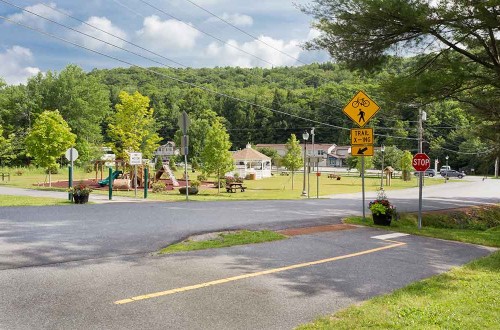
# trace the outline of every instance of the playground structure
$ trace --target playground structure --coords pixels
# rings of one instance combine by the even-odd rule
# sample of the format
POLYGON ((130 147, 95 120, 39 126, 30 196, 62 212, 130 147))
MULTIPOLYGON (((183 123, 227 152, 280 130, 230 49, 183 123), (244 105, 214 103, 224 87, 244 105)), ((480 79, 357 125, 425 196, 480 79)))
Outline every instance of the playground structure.
MULTIPOLYGON (((113 190, 130 190, 131 188, 135 188, 135 166, 129 166, 123 159, 114 161, 115 167, 114 165, 115 170, 111 173, 111 178, 113 181, 113 190), (121 167, 121 171, 117 169, 121 167)), ((153 183, 160 181, 163 175, 166 174, 168 180, 172 183, 167 183, 167 187, 170 186, 172 190, 175 187, 179 187, 180 185, 169 165, 168 161, 162 163, 162 167, 157 171, 155 173, 154 177, 151 175, 148 181, 148 188, 151 188, 153 183)), ((94 162, 95 174, 95 182, 97 182, 100 187, 105 187, 109 185, 110 181, 110 177, 102 178, 104 177, 103 173, 109 168, 105 163, 109 164, 109 161, 98 160, 94 162), (98 179, 100 173, 100 181, 98 179)), ((145 170, 148 165, 137 165, 137 188, 143 188, 145 183, 145 170)))
POLYGON ((155 180, 156 182, 160 180, 161 176, 165 173, 167 173, 168 177, 172 182, 172 184, 174 187, 178 187, 179 185, 179 183, 175 177, 171 169, 168 164, 169 163, 163 163, 163 166, 156 172, 155 176, 155 180))

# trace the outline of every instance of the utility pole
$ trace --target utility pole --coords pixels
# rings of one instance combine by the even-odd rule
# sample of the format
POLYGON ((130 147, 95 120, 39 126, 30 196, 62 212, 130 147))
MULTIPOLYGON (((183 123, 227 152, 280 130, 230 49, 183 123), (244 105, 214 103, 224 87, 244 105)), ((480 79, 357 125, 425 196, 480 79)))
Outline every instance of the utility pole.
MULTIPOLYGON (((315 129, 313 126, 311 130, 312 140, 312 156, 315 157, 315 145, 314 147, 315 139, 315 129)), ((307 172, 308 178, 308 198, 310 198, 310 162, 308 162, 308 167, 307 172)), ((314 168, 314 161, 313 163, 313 170, 314 168)))

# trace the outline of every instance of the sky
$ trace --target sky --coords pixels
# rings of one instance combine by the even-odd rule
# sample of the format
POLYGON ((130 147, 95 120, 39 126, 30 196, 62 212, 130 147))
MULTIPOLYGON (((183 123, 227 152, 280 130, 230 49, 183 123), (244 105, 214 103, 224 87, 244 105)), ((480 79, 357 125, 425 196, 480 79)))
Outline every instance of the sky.
POLYGON ((0 77, 9 84, 25 83, 29 77, 39 72, 60 71, 69 64, 75 64, 87 71, 97 68, 129 67, 135 65, 146 67, 214 67, 218 66, 261 67, 291 66, 328 61, 329 57, 325 52, 305 50, 300 46, 320 33, 310 27, 312 18, 298 10, 296 4, 307 4, 307 0, 99 0, 76 1, 72 0, 35 1, 19 0, 0 0, 0 16, 32 28, 31 30, 0 18, 0 77))

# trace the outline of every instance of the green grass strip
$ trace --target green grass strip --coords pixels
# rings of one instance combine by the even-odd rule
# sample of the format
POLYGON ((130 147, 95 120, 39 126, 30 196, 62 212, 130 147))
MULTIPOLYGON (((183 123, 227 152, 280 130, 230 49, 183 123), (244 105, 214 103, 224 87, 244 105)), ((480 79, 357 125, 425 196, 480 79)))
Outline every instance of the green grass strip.
POLYGON ((250 231, 245 230, 234 233, 220 233, 217 238, 203 241, 186 241, 171 245, 159 251, 160 254, 176 253, 174 252, 199 250, 228 247, 238 245, 252 244, 272 241, 284 239, 287 237, 286 236, 269 230, 257 231, 250 231))
POLYGON ((298 329, 404 329, 497 329, 500 322, 500 261, 500 250, 489 256, 472 262, 464 266, 443 274, 432 277, 412 284, 387 295, 374 298, 358 306, 352 306, 329 317, 321 318, 310 324, 299 327, 298 329))
POLYGON ((40 206, 63 205, 71 205, 70 201, 67 201, 62 199, 42 197, 19 196, 9 195, 0 195, 0 207, 13 206, 40 206))
POLYGON ((475 219, 476 221, 467 225, 463 223, 463 228, 436 228, 435 226, 441 226, 445 223, 451 223, 453 217, 456 217, 456 212, 451 212, 448 214, 423 214, 423 224, 422 229, 418 229, 417 224, 417 218, 415 214, 402 214, 400 219, 396 221, 392 221, 390 227, 382 226, 377 226, 373 224, 373 220, 369 217, 364 221, 359 217, 351 217, 346 219, 345 223, 361 225, 418 235, 462 242, 495 247, 500 247, 500 226, 496 226, 486 229, 469 229, 472 228, 481 228, 485 224, 496 224, 500 218, 499 215, 500 207, 497 206, 489 209, 476 211, 480 213, 475 219))

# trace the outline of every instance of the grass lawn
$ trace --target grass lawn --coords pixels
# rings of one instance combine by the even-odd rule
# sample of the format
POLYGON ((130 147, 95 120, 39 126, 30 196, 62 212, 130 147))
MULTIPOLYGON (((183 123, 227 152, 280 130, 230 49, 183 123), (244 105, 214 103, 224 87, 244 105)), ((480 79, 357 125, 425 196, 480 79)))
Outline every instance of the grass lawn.
POLYGON ((418 230, 417 223, 418 219, 416 214, 402 214, 399 220, 392 222, 390 227, 380 226, 376 226, 370 218, 365 221, 360 217, 352 217, 345 220, 346 223, 356 224, 375 227, 412 234, 431 237, 496 247, 500 247, 500 206, 491 206, 487 207, 473 207, 466 210, 432 212, 423 214, 422 221, 422 229, 418 230))
POLYGON ((67 200, 52 198, 38 197, 22 196, 4 195, 0 195, 0 207, 11 206, 38 206, 61 205, 71 205, 71 203, 67 200))
MULTIPOLYGON (((409 285, 390 294, 371 299, 358 306, 351 306, 331 316, 321 318, 312 323, 299 327, 299 329, 401 329, 405 328, 420 329, 497 329, 500 322, 500 250, 489 256, 472 262, 460 268, 409 285)), ((423 229, 417 230, 417 216, 413 214, 403 214, 400 220, 392 222, 390 227, 374 226, 372 220, 364 221, 359 217, 348 218, 345 222, 408 233, 496 247, 500 247, 500 206, 489 206, 442 212, 431 212, 423 215, 423 229)))
MULTIPOLYGON (((244 184, 247 188, 245 192, 227 193, 223 187, 219 195, 216 188, 202 186, 198 195, 192 196, 193 200, 207 200, 284 199, 300 199, 303 185, 303 173, 296 173, 293 177, 277 175, 261 180, 245 180, 244 184)), ((319 196, 335 194, 361 192, 361 178, 357 176, 347 176, 342 174, 341 180, 328 179, 325 173, 319 179, 319 196)), ((43 169, 9 169, 5 168, 1 171, 12 173, 10 181, 0 183, 10 186, 34 189, 48 189, 37 186, 43 184, 48 178, 43 169), (19 171, 23 175, 15 175, 19 171)), ((149 192, 148 198, 162 200, 182 200, 183 196, 176 190, 158 194, 149 192)), ((404 182, 400 179, 392 179, 392 187, 384 187, 388 190, 417 187, 419 182, 414 176, 411 181, 404 182)), ((95 178, 95 173, 84 173, 82 169, 76 168, 74 172, 74 183, 82 180, 95 178)), ((365 190, 376 190, 380 184, 380 178, 365 178, 365 190)), ((51 175, 51 181, 68 181, 68 168, 61 168, 58 174, 51 175)), ((310 186, 309 190, 311 198, 316 197, 317 189, 316 177, 312 173, 309 178, 310 186)), ((114 191, 115 196, 134 196, 134 191, 114 191)), ((426 179, 426 184, 431 185, 445 183, 438 178, 426 179)), ((177 178, 182 177, 182 171, 178 170, 174 172, 177 178)), ((199 173, 190 173, 190 178, 196 178, 199 173)), ((138 189, 138 197, 143 195, 142 189, 138 189)), ((107 194, 107 191, 93 192, 107 194)), ((215 181, 215 177, 208 180, 215 181)))
POLYGON ((166 254, 184 251, 188 251, 208 249, 227 247, 238 245, 250 244, 266 242, 284 239, 286 238, 286 236, 269 230, 257 231, 250 231, 245 230, 232 233, 219 233, 216 238, 199 241, 194 241, 188 240, 175 244, 169 246, 159 251, 160 254, 166 254))
POLYGON ((299 327, 298 329, 404 329, 498 329, 500 322, 500 250, 487 257, 472 262, 463 267, 457 268, 449 272, 420 281, 387 295, 374 298, 358 306, 352 306, 339 312, 332 316, 319 319, 313 323, 299 327))

